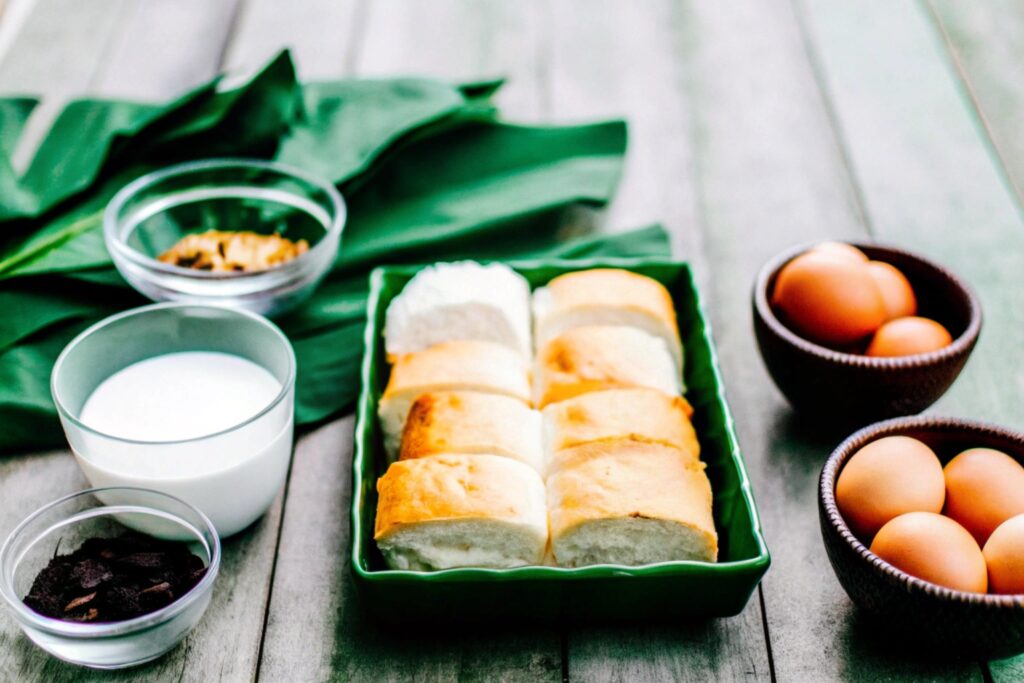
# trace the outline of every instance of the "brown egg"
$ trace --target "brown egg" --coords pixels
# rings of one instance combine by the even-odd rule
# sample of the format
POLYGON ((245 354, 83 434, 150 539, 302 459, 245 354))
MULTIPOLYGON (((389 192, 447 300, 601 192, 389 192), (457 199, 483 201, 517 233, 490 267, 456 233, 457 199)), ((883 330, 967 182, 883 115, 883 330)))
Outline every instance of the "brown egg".
POLYGON ((836 484, 836 501, 843 518, 858 537, 867 542, 884 524, 904 513, 918 511, 938 513, 942 510, 945 494, 945 482, 941 463, 930 447, 915 439, 902 436, 891 436, 876 440, 857 451, 843 467, 836 484))
POLYGON ((812 248, 811 251, 824 252, 839 256, 847 257, 857 262, 866 262, 870 259, 862 251, 851 245, 846 243, 833 241, 828 241, 819 244, 812 248))
POLYGON ((955 590, 983 593, 987 591, 987 572, 985 559, 980 548, 970 533, 952 519, 939 514, 928 512, 911 512, 895 518, 881 528, 870 546, 871 551, 894 566, 912 576, 955 590))
POLYGON ((916 315, 917 311, 917 300, 911 285, 903 273, 891 264, 878 261, 869 261, 868 266, 869 272, 880 292, 886 312, 886 319, 891 320, 897 318, 916 315))
POLYGON ((1024 513, 1024 467, 1008 455, 996 450, 984 448, 976 448, 964 451, 951 460, 944 468, 946 491, 945 514, 963 525, 975 538, 980 545, 984 545, 990 535, 998 526, 1011 517, 1024 513))
POLYGON ((952 336, 941 324, 926 318, 911 316, 888 321, 878 329, 867 349, 866 354, 870 356, 885 357, 905 356, 926 353, 940 349, 952 343, 952 336))
POLYGON ((864 263, 857 262, 847 256, 837 255, 822 251, 810 251, 795 258, 783 267, 775 283, 772 302, 798 334, 820 343, 841 345, 853 343, 873 333, 884 322, 885 312, 882 298, 864 263))
POLYGON ((993 531, 983 549, 983 554, 987 563, 989 587, 990 592, 1004 594, 1024 594, 1024 514, 1010 518, 993 531))

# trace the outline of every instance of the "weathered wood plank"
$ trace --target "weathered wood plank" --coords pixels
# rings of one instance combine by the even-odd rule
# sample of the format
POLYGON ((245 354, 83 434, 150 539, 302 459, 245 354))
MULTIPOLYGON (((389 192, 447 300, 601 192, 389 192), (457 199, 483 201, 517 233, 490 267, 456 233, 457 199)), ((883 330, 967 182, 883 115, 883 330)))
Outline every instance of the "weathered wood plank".
MULTIPOLYGON (((691 112, 685 90, 685 61, 681 52, 683 16, 677 3, 668 0, 628 5, 614 0, 597 2, 555 2, 550 32, 573 39, 555 41, 551 49, 549 78, 553 119, 562 120, 624 116, 629 123, 630 143, 622 186, 609 212, 608 223, 611 230, 660 221, 671 231, 674 253, 693 262, 705 285, 710 269, 704 257, 701 232, 697 224, 691 112)), ((771 674, 759 600, 756 592, 746 610, 736 618, 659 627, 575 627, 566 635, 569 680, 602 681, 669 680, 769 680, 771 674)))
POLYGON ((357 61, 357 73, 362 76, 420 75, 460 81, 502 77, 508 80, 496 100, 508 117, 522 121, 533 121, 543 116, 547 97, 544 59, 550 39, 544 7, 539 0, 511 3, 500 1, 436 0, 430 3, 410 3, 399 0, 376 0, 370 4, 363 48, 357 61))
POLYGON ((0 62, 2 62, 18 36, 26 19, 30 16, 37 0, 4 0, 0 5, 0 62))
POLYGON ((972 679, 980 676, 977 666, 936 665, 914 659, 880 641, 860 619, 833 575, 821 542, 816 509, 817 480, 823 460, 844 434, 824 433, 794 416, 768 378, 759 359, 750 323, 750 285, 762 263, 792 243, 829 238, 863 238, 868 231, 829 119, 828 104, 816 84, 791 4, 785 1, 735 4, 691 2, 682 20, 695 139, 696 174, 706 262, 710 265, 710 307, 727 385, 774 561, 762 587, 775 676, 779 680, 885 680, 902 676, 972 679))
POLYGON ((103 58, 103 51, 117 27, 127 5, 127 0, 98 0, 89 4, 87 8, 74 0, 37 0, 32 12, 25 20, 0 66, 0 90, 7 93, 39 95, 44 89, 49 94, 79 94, 84 91, 103 58))
POLYGON ((163 101, 207 81, 218 72, 223 49, 239 0, 221 0, 215 3, 204 0, 176 0, 172 2, 152 2, 145 0, 136 0, 121 13, 116 34, 110 42, 103 61, 89 85, 89 92, 99 96, 148 101, 163 101))
MULTIPOLYGON (((11 88, 20 83, 28 90, 45 94, 54 105, 62 105, 66 96, 84 94, 88 88, 132 98, 169 98, 215 72, 228 26, 225 10, 188 1, 195 13, 177 14, 188 5, 137 2, 133 12, 126 13, 127 3, 66 3, 55 0, 40 0, 37 15, 30 16, 11 56, 0 67, 0 87, 11 88), (116 57, 114 64, 103 60, 106 45, 116 57), (192 34, 200 43, 186 37, 192 34)), ((0 672, 17 671, 19 680, 37 679, 51 681, 88 679, 153 680, 247 680, 255 675, 284 496, 280 495, 268 514, 252 528, 225 543, 222 568, 208 613, 201 624, 182 646, 154 664, 119 675, 95 674, 53 660, 18 635, 14 622, 5 614, 0 625, 0 672)), ((39 505, 88 485, 67 452, 11 457, 0 464, 1 533, 6 534, 20 518, 39 505)))
POLYGON ((692 143, 692 120, 686 103, 684 63, 679 54, 680 40, 678 3, 658 0, 637 5, 610 0, 599 2, 554 2, 549 32, 564 38, 553 41, 550 51, 550 75, 547 79, 552 118, 561 121, 625 117, 629 126, 629 146, 622 183, 608 211, 606 223, 613 231, 661 221, 672 236, 674 252, 687 257, 701 253, 701 233, 697 225, 692 143))
MULTIPOLYGON (((409 634, 381 630, 357 610, 349 562, 349 504, 351 495, 352 417, 321 428, 299 444, 293 465, 263 650, 260 678, 267 680, 464 680, 560 680, 562 668, 560 634, 552 628, 527 627, 476 634, 459 630, 409 634)), ((504 4, 467 2, 430 3, 373 3, 364 26, 336 26, 334 35, 361 32, 364 49, 355 60, 358 75, 418 74, 454 79, 471 79, 531 63, 535 42, 524 24, 515 29, 496 21, 506 10, 504 4)), ((505 109, 517 118, 524 110, 539 106, 536 81, 523 78, 509 85, 522 93, 507 100, 505 109)), ((337 78, 342 72, 308 63, 302 68, 337 78)))
POLYGON ((351 499, 351 459, 343 457, 351 448, 353 418, 335 421, 302 438, 296 448, 280 544, 259 672, 262 680, 310 680, 326 678, 333 668, 334 640, 348 637, 347 630, 354 630, 355 608, 349 599, 353 591, 347 552, 349 529, 348 505, 351 499))
POLYGON ((285 47, 290 48, 301 79, 315 79, 335 77, 342 73, 351 71, 361 33, 349 29, 359 23, 358 10, 367 3, 357 0, 310 0, 284 5, 277 0, 244 0, 222 65, 228 70, 249 70, 263 63, 285 47))
POLYGON ((1024 228, 1014 200, 985 144, 972 106, 958 85, 935 29, 920 9, 908 3, 863 3, 858 12, 825 2, 806 2, 809 29, 827 87, 835 99, 838 120, 877 235, 929 254, 964 275, 980 292, 986 316, 982 338, 962 376, 938 406, 941 410, 1013 424, 1024 424, 1024 405, 1017 399, 1024 390, 1024 370, 1008 364, 1024 347, 1024 312, 1019 305, 1019 293, 1024 282, 1024 228))
POLYGON ((1024 116, 1024 90, 1020 86, 1020 67, 1024 60, 1024 5, 1013 0, 996 0, 984 3, 966 3, 947 0, 930 0, 930 6, 952 54, 964 83, 980 110, 983 120, 1014 187, 1019 203, 1024 199, 1024 132, 1019 124, 1024 116))
MULTIPOLYGON (((814 0, 805 3, 806 25, 824 86, 834 98, 836 118, 877 236, 932 256, 965 276, 979 292, 985 312, 985 328, 980 341, 961 378, 937 406, 937 412, 974 417, 1017 426, 1024 424, 1024 408, 1019 399, 1024 386, 1024 368, 1019 361, 1024 342, 1024 313, 1019 306, 1019 293, 1024 285, 1024 228, 1015 198, 985 140, 983 127, 948 57, 941 36, 923 7, 909 3, 859 3, 857 7, 814 0)), ((1006 664, 992 664, 992 673, 998 679, 1019 679, 1020 660, 1006 664)))
POLYGON ((27 121, 12 159, 15 169, 26 168, 41 140, 68 99, 85 93, 102 61, 106 47, 115 33, 129 0, 100 0, 87 4, 69 0, 37 0, 0 63, 0 93, 39 95, 44 97, 27 121))

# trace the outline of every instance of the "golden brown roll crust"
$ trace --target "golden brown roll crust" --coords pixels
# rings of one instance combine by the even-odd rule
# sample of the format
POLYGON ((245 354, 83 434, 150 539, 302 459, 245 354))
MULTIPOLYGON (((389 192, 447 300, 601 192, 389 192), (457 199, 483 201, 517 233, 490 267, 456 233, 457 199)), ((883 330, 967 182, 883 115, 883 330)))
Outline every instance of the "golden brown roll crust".
POLYGON ((411 390, 427 391, 448 388, 464 388, 501 394, 520 399, 526 403, 530 403, 530 375, 528 366, 521 356, 505 346, 495 342, 474 340, 456 340, 435 345, 423 351, 400 355, 395 358, 390 377, 382 398, 386 399, 393 395, 411 390))
POLYGON ((568 309, 592 306, 609 306, 643 311, 663 321, 667 327, 678 330, 672 297, 663 285, 651 278, 627 270, 606 268, 572 272, 556 277, 547 284, 552 300, 551 316, 568 309))
POLYGON ((705 559, 714 560, 717 556, 717 536, 712 515, 712 492, 703 464, 678 449, 658 444, 625 440, 611 440, 586 444, 563 452, 557 457, 547 483, 551 539, 557 560, 559 539, 584 524, 604 520, 642 519, 673 523, 699 535, 709 550, 705 559))
POLYGON ((407 415, 413 402, 424 393, 449 390, 468 391, 509 396, 529 405, 531 400, 530 366, 522 356, 506 346, 495 342, 474 340, 460 340, 441 343, 422 351, 398 356, 378 406, 386 451, 391 458, 397 456, 401 437, 407 415))
POLYGON ((693 410, 685 398, 668 396, 658 391, 645 388, 632 388, 587 393, 548 406, 543 410, 546 447, 549 457, 559 451, 593 441, 621 438, 660 443, 678 448, 699 460, 700 448, 696 434, 690 420, 693 410))
POLYGON ((468 520, 486 520, 538 526, 538 520, 544 521, 544 504, 543 485, 537 473, 527 466, 509 458, 485 455, 437 455, 432 457, 395 462, 377 482, 379 499, 375 524, 374 538, 378 541, 404 527, 433 521, 468 520))
POLYGON ((387 565, 394 569, 421 571, 471 566, 501 568, 540 564, 548 542, 544 484, 537 472, 516 460, 492 455, 436 455, 431 457, 395 462, 378 482, 379 501, 375 525, 375 539, 387 565))
POLYGON ((473 392, 449 391, 424 394, 415 401, 407 418, 400 447, 400 459, 407 460, 444 453, 493 454, 514 458, 540 471, 542 464, 540 413, 529 408, 520 400, 499 395, 492 395, 473 392))
POLYGON ((541 407, 585 393, 618 388, 646 387, 674 396, 680 395, 680 379, 673 360, 663 340, 631 327, 617 326, 587 326, 567 330, 544 345, 538 354, 535 378, 537 405, 541 407))
POLYGON ((555 278, 537 292, 534 302, 538 346, 567 329, 582 325, 615 324, 636 325, 653 335, 664 337, 676 362, 681 362, 680 343, 676 314, 670 293, 662 284, 651 278, 623 269, 602 268, 568 273, 555 278))

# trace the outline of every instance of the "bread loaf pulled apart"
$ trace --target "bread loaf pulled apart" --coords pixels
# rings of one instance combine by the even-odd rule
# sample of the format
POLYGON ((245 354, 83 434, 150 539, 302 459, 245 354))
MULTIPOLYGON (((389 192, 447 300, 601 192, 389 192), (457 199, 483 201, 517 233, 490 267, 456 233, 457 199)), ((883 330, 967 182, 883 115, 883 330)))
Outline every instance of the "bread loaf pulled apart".
POLYGON ((402 436, 399 456, 402 461, 441 454, 490 454, 513 458, 540 472, 543 467, 543 458, 540 413, 530 408, 520 400, 501 395, 461 391, 446 391, 423 394, 412 405, 402 436))
POLYGON ((468 391, 508 396, 529 406, 531 398, 530 370, 527 361, 521 355, 505 346, 494 342, 474 340, 456 340, 434 345, 427 350, 396 356, 389 379, 378 406, 386 452, 392 458, 397 456, 406 419, 413 402, 423 394, 440 391, 468 391))
POLYGON ((529 285, 523 277, 503 264, 481 264, 465 260, 464 262, 440 263, 423 269, 412 278, 387 307, 385 325, 385 348, 389 357, 425 350, 439 343, 454 340, 483 340, 501 344, 528 358, 532 352, 529 285))
POLYGON ((569 329, 587 326, 625 326, 637 328, 663 340, 675 362, 678 374, 682 369, 682 349, 673 302, 668 290, 654 279, 623 269, 601 268, 568 273, 557 277, 534 292, 532 301, 536 342, 538 351, 549 341, 569 329))
POLYGON ((682 381, 682 349, 673 302, 667 289, 654 279, 625 270, 604 267, 557 276, 530 296, 526 279, 505 266, 464 262, 428 267, 412 278, 387 309, 384 345, 392 369, 377 407, 389 467, 379 481, 374 537, 388 568, 423 572, 461 567, 509 568, 531 565, 578 567, 597 564, 635 566, 674 561, 718 561, 718 540, 712 512, 712 492, 682 381))
POLYGON ((439 455, 393 463, 376 484, 379 496, 374 537, 388 566, 393 569, 416 570, 435 570, 462 567, 510 568, 541 563, 546 549, 548 534, 544 484, 535 470, 511 458, 489 455, 439 455))
POLYGON ((571 328, 547 342, 538 353, 535 371, 535 403, 540 408, 585 393, 610 389, 644 387, 660 391, 668 396, 680 396, 682 390, 680 376, 664 340, 637 328, 621 326, 590 326, 571 328))
POLYGON ((641 565, 663 562, 689 560, 716 562, 718 553, 717 538, 712 515, 712 492, 703 464, 684 451, 666 445, 625 439, 614 439, 590 443, 560 452, 552 463, 547 485, 552 555, 559 566, 574 567, 596 564, 641 565))

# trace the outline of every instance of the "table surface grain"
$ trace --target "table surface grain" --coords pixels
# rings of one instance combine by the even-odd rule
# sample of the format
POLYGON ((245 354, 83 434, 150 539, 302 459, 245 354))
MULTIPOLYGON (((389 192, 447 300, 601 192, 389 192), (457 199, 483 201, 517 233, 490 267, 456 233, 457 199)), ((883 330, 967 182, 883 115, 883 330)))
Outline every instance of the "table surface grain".
MULTIPOLYGON (((856 612, 830 570, 818 530, 815 494, 821 463, 842 437, 795 417, 771 383, 756 353, 748 307, 749 288, 761 262, 793 243, 826 238, 875 239, 919 251, 952 267, 976 285, 987 319, 980 343, 960 380, 931 411, 1024 426, 1024 209, 1024 86, 1024 4, 1017 0, 970 3, 953 0, 749 0, 728 3, 700 0, 317 0, 0 0, 0 95, 27 94, 42 98, 18 141, 2 141, 23 168, 65 102, 82 94, 163 101, 223 70, 250 71, 285 46, 291 47, 303 79, 420 74, 455 80, 502 76, 509 80, 498 99, 507 118, 525 122, 568 122, 622 116, 630 123, 630 143, 623 183, 604 219, 604 230, 620 230, 660 220, 671 232, 674 254, 692 262, 708 302, 731 402, 774 564, 743 613, 733 618, 668 626, 592 627, 516 627, 423 633, 386 631, 361 619, 348 569, 350 478, 353 419, 348 415, 299 436, 287 486, 262 522, 227 544, 213 604, 199 628, 175 651, 152 665, 122 673, 99 673, 68 666, 43 654, 20 635, 9 615, 0 616, 0 680, 374 681, 919 680, 1015 681, 1024 678, 1024 660, 934 662, 912 656, 874 632, 856 612)), ((0 458, 0 535, 40 504, 86 485, 68 452, 58 451, 0 458)))

